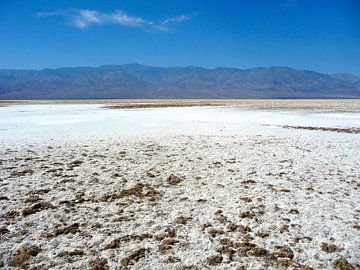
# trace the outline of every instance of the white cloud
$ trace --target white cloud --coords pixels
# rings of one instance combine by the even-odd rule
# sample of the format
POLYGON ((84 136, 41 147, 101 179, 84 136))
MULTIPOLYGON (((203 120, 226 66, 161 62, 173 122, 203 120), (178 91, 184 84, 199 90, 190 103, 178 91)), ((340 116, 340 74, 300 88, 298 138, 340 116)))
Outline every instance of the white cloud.
POLYGON ((80 9, 76 9, 63 12, 43 12, 36 14, 38 18, 39 17, 46 17, 57 16, 66 17, 69 21, 72 26, 82 29, 85 29, 92 25, 114 24, 129 27, 134 27, 141 28, 145 30, 152 30, 165 32, 170 30, 170 25, 176 23, 181 23, 190 20, 196 14, 188 15, 181 15, 170 17, 160 21, 153 21, 145 19, 141 17, 130 16, 125 12, 121 10, 116 10, 113 12, 107 13, 94 10, 80 9))
POLYGON ((191 14, 193 15, 179 15, 174 17, 170 17, 162 21, 161 24, 164 25, 175 22, 184 22, 189 20, 196 14, 191 14))
POLYGON ((127 26, 140 26, 144 25, 148 23, 145 19, 138 17, 133 17, 128 15, 124 12, 120 10, 116 10, 114 13, 110 14, 110 17, 113 22, 116 23, 127 26))
POLYGON ((72 18, 72 24, 77 27, 82 29, 92 24, 100 24, 104 23, 104 18, 101 17, 103 17, 99 12, 90 10, 79 10, 77 14, 72 18))

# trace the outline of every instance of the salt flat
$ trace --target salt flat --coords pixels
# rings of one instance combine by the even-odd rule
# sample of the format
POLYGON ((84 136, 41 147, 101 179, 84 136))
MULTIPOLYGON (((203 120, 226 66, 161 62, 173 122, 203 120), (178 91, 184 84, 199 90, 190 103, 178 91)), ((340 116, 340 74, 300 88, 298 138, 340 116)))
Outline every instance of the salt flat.
MULTIPOLYGON (((331 127, 360 127, 360 113, 320 113, 316 111, 290 110, 281 111, 249 110, 237 106, 217 107, 160 108, 115 110, 105 109, 99 104, 69 104, 65 105, 53 104, 43 105, 17 105, 0 108, 0 143, 43 143, 50 140, 62 141, 66 142, 84 140, 94 140, 135 136, 198 135, 253 135, 276 134, 287 132, 275 126, 282 125, 318 126, 331 127)), ((321 133, 322 137, 330 134, 321 133)))
POLYGON ((360 114, 353 110, 322 110, 321 106, 311 110, 284 108, 277 110, 255 107, 228 106, 222 107, 193 107, 118 109, 104 108, 104 104, 20 104, 0 108, 0 210, 0 263, 5 267, 44 269, 306 269, 360 269, 360 134, 344 132, 350 128, 356 131, 360 126, 360 114), (309 130, 302 127, 321 127, 325 130, 309 130), (326 131, 326 128, 338 128, 338 132, 326 131))

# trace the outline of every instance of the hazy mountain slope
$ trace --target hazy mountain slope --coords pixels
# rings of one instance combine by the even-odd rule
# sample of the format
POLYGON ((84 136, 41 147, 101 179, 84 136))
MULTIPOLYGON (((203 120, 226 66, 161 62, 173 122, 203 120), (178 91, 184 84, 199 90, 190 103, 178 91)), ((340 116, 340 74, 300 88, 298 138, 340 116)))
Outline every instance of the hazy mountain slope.
POLYGON ((360 98, 360 76, 342 74, 330 75, 304 70, 299 70, 283 67, 257 68, 245 70, 230 68, 207 69, 198 67, 174 67, 166 68, 145 66, 136 64, 126 65, 109 65, 97 67, 85 67, 31 70, 0 70, 0 99, 9 99, 54 98, 185 98, 360 98))

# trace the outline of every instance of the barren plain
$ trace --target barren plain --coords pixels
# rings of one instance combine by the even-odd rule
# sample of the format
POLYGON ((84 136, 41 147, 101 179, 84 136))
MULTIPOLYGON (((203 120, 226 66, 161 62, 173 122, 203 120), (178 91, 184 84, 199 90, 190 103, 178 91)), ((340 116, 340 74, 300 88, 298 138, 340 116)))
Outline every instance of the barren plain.
POLYGON ((0 114, 0 265, 5 269, 265 269, 360 269, 360 100, 235 101, 94 101, 66 101, 1 102, 0 114))

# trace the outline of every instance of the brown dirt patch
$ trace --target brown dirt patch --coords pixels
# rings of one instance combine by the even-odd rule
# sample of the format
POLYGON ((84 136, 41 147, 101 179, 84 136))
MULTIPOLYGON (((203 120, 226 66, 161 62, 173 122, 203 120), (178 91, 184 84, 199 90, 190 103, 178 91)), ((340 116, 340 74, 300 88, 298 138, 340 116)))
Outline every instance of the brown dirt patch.
POLYGON ((78 232, 80 232, 79 227, 79 223, 76 223, 72 224, 72 225, 61 228, 56 229, 54 233, 55 236, 57 236, 65 234, 74 234, 78 232))
POLYGON ((176 231, 173 227, 169 227, 164 231, 166 232, 168 237, 170 238, 174 238, 176 235, 176 231))
POLYGON ((159 246, 159 249, 160 253, 163 253, 167 251, 168 250, 172 249, 176 243, 180 242, 179 241, 172 238, 168 238, 168 239, 163 240, 159 246))
POLYGON ((25 247, 18 251, 15 256, 12 257, 9 262, 9 265, 13 267, 23 268, 26 267, 27 264, 29 260, 33 257, 37 256, 42 250, 41 248, 34 246, 27 246, 29 247, 25 247))
POLYGON ((185 225, 186 225, 188 221, 189 220, 193 219, 191 217, 187 217, 181 216, 179 217, 174 221, 178 224, 185 225))
POLYGON ((177 185, 183 181, 183 179, 179 177, 172 174, 167 178, 167 181, 169 184, 175 186, 173 185, 177 185))
POLYGON ((218 235, 226 234, 225 233, 223 230, 214 228, 210 228, 208 231, 208 232, 211 236, 212 237, 214 238, 218 235))
POLYGON ((106 195, 100 198, 100 201, 104 202, 108 201, 112 201, 118 199, 132 196, 140 198, 146 198, 146 197, 153 201, 158 199, 160 198, 162 194, 158 191, 154 189, 151 185, 147 183, 143 184, 144 183, 140 183, 128 189, 126 189, 122 190, 119 194, 106 195))
POLYGON ((211 257, 207 258, 207 263, 212 266, 214 266, 222 263, 223 259, 224 258, 220 255, 212 255, 214 256, 209 256, 211 257))
POLYGON ((0 235, 4 235, 10 232, 6 227, 0 227, 0 235))
POLYGON ((146 233, 139 235, 127 235, 120 238, 115 239, 110 242, 110 243, 106 245, 105 249, 110 249, 119 248, 121 243, 124 242, 134 241, 139 240, 137 241, 142 241, 145 239, 153 238, 153 235, 146 233))
POLYGON ((360 134, 360 128, 354 128, 356 127, 351 128, 347 128, 329 127, 322 127, 304 126, 296 126, 282 125, 284 126, 280 126, 280 127, 288 129, 298 129, 316 131, 327 131, 341 133, 360 134))
POLYGON ((70 251, 64 251, 59 253, 58 255, 59 257, 74 256, 81 256, 85 255, 85 252, 82 250, 74 250, 70 251))
POLYGON ((251 211, 246 211, 240 214, 241 219, 242 218, 245 218, 252 219, 257 215, 253 212, 251 211))
POLYGON ((18 172, 14 172, 10 174, 10 176, 11 178, 24 176, 27 175, 31 175, 35 172, 31 169, 26 169, 18 172))
POLYGON ((327 253, 333 253, 337 251, 338 249, 336 245, 334 244, 322 243, 321 246, 322 251, 326 252, 327 253))
POLYGON ((290 247, 284 246, 277 246, 276 248, 275 246, 275 251, 271 254, 276 258, 285 258, 292 259, 294 258, 294 254, 290 247))
POLYGON ((90 270, 109 270, 109 267, 106 260, 101 258, 97 258, 93 260, 89 263, 89 266, 90 270))
POLYGON ((252 248, 246 253, 250 256, 260 257, 265 256, 269 253, 266 249, 259 247, 255 247, 253 248, 252 248))
POLYGON ((47 202, 40 202, 35 204, 30 207, 24 209, 22 212, 23 215, 26 216, 45 210, 54 208, 54 207, 51 203, 47 202))
POLYGON ((346 260, 345 258, 341 257, 342 258, 337 258, 337 259, 333 261, 332 265, 334 269, 345 270, 355 270, 355 267, 346 260))
POLYGON ((122 259, 121 260, 120 262, 122 266, 127 267, 132 265, 139 261, 140 259, 145 257, 146 255, 147 249, 143 248, 139 248, 141 249, 136 250, 126 257, 122 259))

